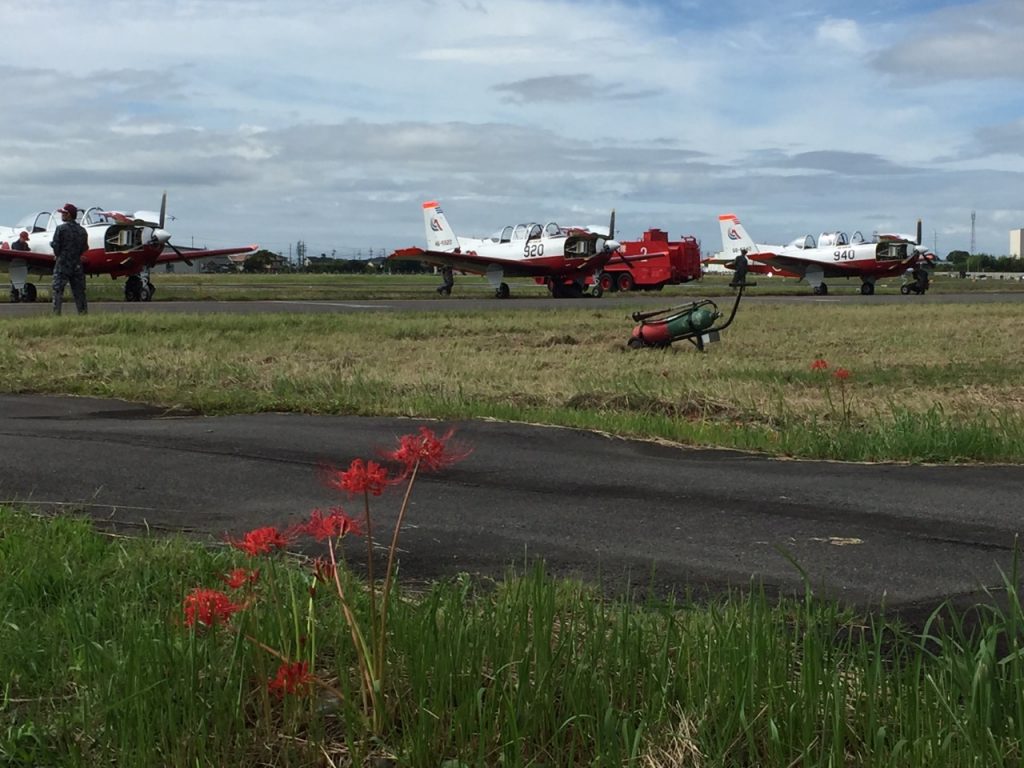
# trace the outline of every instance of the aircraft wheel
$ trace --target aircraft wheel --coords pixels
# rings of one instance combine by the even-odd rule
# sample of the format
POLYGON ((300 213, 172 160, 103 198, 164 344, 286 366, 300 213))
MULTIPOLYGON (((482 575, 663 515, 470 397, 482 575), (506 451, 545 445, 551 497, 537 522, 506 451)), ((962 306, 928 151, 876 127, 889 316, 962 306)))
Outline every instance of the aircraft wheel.
POLYGON ((599 282, 593 285, 591 289, 591 295, 596 298, 601 298, 604 292, 604 290, 599 282))
POLYGON ((826 284, 823 283, 818 285, 813 288, 813 295, 821 295, 823 296, 828 294, 828 289, 826 284))
POLYGON ((152 299, 155 294, 156 289, 154 284, 147 280, 146 283, 148 289, 149 297, 147 301, 152 299))
POLYGON ((910 286, 905 284, 901 286, 900 291, 902 295, 909 295, 910 291, 910 286))
POLYGON ((496 296, 502 299, 506 299, 510 297, 510 291, 509 287, 506 283, 502 282, 498 288, 496 292, 496 296))
POLYGON ((865 282, 861 286, 860 291, 862 295, 873 295, 875 291, 873 283, 865 282))
POLYGON ((10 290, 10 303, 19 303, 21 299, 21 296, 19 292, 16 288, 12 287, 10 290))
POLYGON ((622 272, 618 277, 617 283, 619 291, 626 292, 633 290, 635 283, 634 279, 631 273, 627 272, 622 272))
POLYGON ((37 299, 37 290, 35 285, 31 283, 26 283, 22 291, 22 300, 28 302, 35 302, 37 299))

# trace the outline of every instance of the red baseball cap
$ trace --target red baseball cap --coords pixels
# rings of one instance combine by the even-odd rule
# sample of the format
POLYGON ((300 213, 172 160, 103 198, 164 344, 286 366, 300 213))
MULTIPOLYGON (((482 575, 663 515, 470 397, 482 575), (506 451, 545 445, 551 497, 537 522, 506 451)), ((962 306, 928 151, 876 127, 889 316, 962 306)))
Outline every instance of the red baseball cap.
POLYGON ((28 240, 29 238, 29 234, 28 232, 23 230, 19 234, 19 239, 24 240, 28 240))
POLYGON ((64 206, 58 209, 58 212, 64 214, 68 214, 72 216, 77 216, 77 207, 73 204, 67 202, 64 206))

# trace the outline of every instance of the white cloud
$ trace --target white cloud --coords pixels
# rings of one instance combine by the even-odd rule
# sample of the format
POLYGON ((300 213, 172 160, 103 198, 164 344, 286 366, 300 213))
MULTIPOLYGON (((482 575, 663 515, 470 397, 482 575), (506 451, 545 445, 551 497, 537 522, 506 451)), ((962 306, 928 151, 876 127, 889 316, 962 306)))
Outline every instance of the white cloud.
POLYGON ((45 0, 16 8, 20 26, 45 35, 8 35, 0 72, 18 114, 0 127, 6 184, 0 190, 0 224, 69 199, 122 209, 153 208, 167 187, 177 241, 214 245, 258 241, 278 251, 302 238, 313 252, 416 244, 422 240, 419 201, 440 197, 457 228, 483 234, 513 219, 602 220, 613 205, 626 235, 653 226, 696 235, 715 250, 718 212, 736 210, 767 239, 788 240, 805 230, 910 228, 918 216, 950 242, 939 248, 965 247, 971 207, 978 209, 978 248, 1004 252, 1006 223, 1015 215, 1024 166, 1020 146, 1023 99, 1006 81, 1024 73, 1014 42, 1024 30, 1024 7, 1016 0, 902 5, 900 11, 851 10, 832 1, 786 0, 770 8, 745 5, 708 12, 702 6, 638 0, 582 3, 565 0, 396 0, 389 4, 264 0, 210 3, 45 0))

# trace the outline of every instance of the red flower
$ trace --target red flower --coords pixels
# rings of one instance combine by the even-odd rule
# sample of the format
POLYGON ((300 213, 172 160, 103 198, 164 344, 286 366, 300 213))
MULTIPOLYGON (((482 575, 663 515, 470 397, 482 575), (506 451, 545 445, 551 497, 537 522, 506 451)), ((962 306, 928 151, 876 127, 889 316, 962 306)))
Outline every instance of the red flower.
POLYGON ((812 371, 822 371, 828 369, 828 363, 823 359, 816 359, 811 365, 810 367, 812 371))
POLYGON ((421 427, 418 434, 409 434, 400 438, 399 447, 394 451, 386 454, 387 458, 402 465, 407 474, 416 466, 425 471, 437 471, 462 459, 467 455, 469 451, 453 451, 448 444, 455 430, 450 430, 440 437, 426 427, 421 427))
POLYGON ((846 380, 851 376, 851 372, 845 368, 839 367, 833 372, 833 376, 837 379, 842 380, 846 380))
POLYGON ((280 698, 286 694, 303 694, 307 692, 310 684, 314 679, 309 673, 309 668, 307 662, 299 662, 289 663, 285 662, 280 665, 274 678, 268 681, 268 690, 280 698))
POLYGON ((243 605, 232 603, 228 595, 217 590, 200 588, 195 588, 185 598, 183 602, 183 608, 186 626, 192 627, 197 623, 207 626, 213 626, 219 623, 227 622, 232 614, 242 609, 243 605))
POLYGON ((229 543, 236 548, 253 556, 270 553, 286 548, 291 537, 290 533, 279 531, 276 527, 266 526, 248 532, 239 540, 228 538, 229 543))
POLYGON ((318 509, 313 510, 307 523, 297 526, 295 530, 300 533, 311 536, 318 541, 323 541, 329 538, 342 537, 348 534, 362 535, 359 522, 345 514, 340 508, 332 508, 326 516, 318 509))
POLYGON ((374 496, 381 496, 388 482, 388 474, 386 468, 373 461, 365 462, 361 459, 354 459, 347 470, 333 472, 328 478, 328 485, 346 491, 351 494, 357 494, 368 493, 374 496))
POLYGON ((221 578, 231 589, 239 589, 248 584, 255 584, 259 578, 259 571, 241 568, 236 568, 221 578))

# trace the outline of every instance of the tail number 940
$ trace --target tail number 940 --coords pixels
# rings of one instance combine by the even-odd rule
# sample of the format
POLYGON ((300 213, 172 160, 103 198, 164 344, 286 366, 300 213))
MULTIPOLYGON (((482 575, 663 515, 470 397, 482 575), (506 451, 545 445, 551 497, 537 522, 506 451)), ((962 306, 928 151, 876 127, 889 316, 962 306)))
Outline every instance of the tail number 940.
POLYGON ((834 251, 833 257, 835 261, 854 260, 856 257, 854 249, 843 249, 834 251))
POLYGON ((544 243, 529 243, 524 246, 524 257, 528 258, 533 257, 543 256, 544 250, 544 243))

